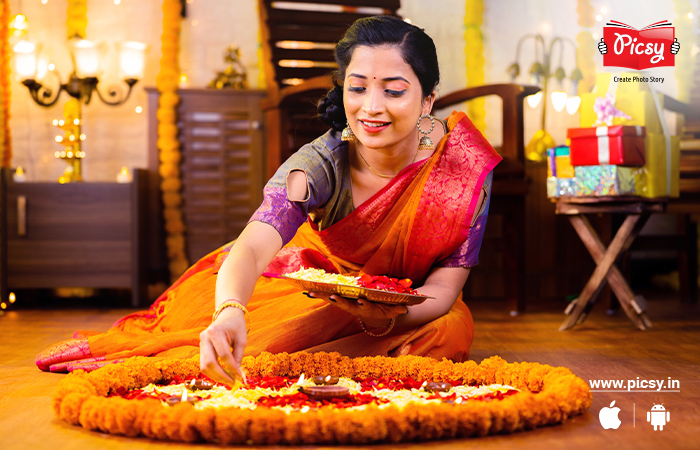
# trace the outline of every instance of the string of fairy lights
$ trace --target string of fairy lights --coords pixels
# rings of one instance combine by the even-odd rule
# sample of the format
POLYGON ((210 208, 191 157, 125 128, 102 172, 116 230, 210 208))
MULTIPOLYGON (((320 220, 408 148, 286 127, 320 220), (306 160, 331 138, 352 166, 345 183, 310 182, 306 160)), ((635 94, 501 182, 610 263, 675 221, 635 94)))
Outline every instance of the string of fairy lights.
POLYGON ((8 309, 9 305, 14 304, 16 301, 16 295, 14 292, 10 292, 7 303, 4 301, 0 302, 0 310, 4 310, 8 309))

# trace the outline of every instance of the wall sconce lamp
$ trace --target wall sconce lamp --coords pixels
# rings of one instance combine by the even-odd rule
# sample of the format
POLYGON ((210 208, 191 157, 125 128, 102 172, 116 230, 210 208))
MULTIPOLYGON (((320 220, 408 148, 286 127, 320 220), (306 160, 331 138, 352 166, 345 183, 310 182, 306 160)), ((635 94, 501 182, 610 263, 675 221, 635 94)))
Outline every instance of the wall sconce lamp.
POLYGON ((556 145, 552 137, 545 129, 545 122, 547 107, 547 96, 550 78, 554 78, 554 88, 551 94, 552 104, 556 112, 561 112, 565 108, 570 115, 575 114, 580 104, 580 98, 578 94, 578 83, 583 77, 582 73, 578 67, 573 70, 570 77, 571 85, 568 95, 564 88, 564 82, 567 77, 562 63, 564 50, 563 42, 569 42, 576 51, 576 44, 568 38, 556 37, 550 42, 547 50, 543 36, 539 34, 528 34, 519 39, 516 50, 516 60, 507 70, 513 83, 520 74, 520 67, 518 62, 522 43, 528 39, 533 39, 535 43, 535 61, 530 69, 530 84, 541 86, 542 90, 536 94, 527 97, 527 101, 531 108, 536 108, 544 97, 542 112, 541 128, 535 135, 527 146, 526 155, 528 159, 539 162, 544 161, 546 157, 546 150, 556 145), (553 71, 551 60, 555 43, 559 43, 559 66, 553 71))
POLYGON ((60 83, 60 76, 56 75, 59 80, 59 88, 54 90, 50 87, 46 86, 36 79, 38 70, 38 57, 41 45, 24 40, 20 41, 13 46, 14 60, 14 71, 19 77, 23 85, 27 87, 33 100, 38 104, 45 107, 50 107, 56 103, 62 91, 88 105, 95 92, 102 102, 111 106, 118 106, 127 101, 134 85, 143 77, 146 45, 138 42, 124 42, 119 44, 120 77, 128 87, 126 93, 118 96, 119 92, 112 86, 104 96, 97 87, 101 73, 101 59, 102 47, 86 39, 73 39, 71 45, 71 56, 73 63, 73 71, 65 83, 60 83))

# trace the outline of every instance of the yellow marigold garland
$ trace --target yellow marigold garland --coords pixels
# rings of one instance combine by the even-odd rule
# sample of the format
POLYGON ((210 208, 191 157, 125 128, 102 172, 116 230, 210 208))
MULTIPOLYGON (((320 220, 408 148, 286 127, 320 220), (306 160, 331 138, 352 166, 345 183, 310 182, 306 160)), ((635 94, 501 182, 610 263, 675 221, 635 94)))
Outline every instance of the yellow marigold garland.
POLYGON ((688 0, 674 0, 674 9, 678 18, 675 22, 675 35, 682 48, 675 57, 675 74, 678 84, 678 99, 686 103, 690 103, 690 96, 693 86, 693 82, 694 58, 691 52, 693 44, 697 40, 693 34, 691 24, 692 19, 688 18, 688 13, 692 13, 692 8, 688 0))
POLYGON ((87 20, 87 0, 68 0, 67 18, 66 22, 67 28, 67 35, 69 39, 77 37, 81 38, 85 38, 86 34, 87 20))
POLYGON ((132 401, 106 395, 119 388, 132 389, 170 380, 176 375, 185 378, 199 375, 199 357, 188 359, 160 359, 136 357, 119 364, 109 365, 90 373, 76 371, 64 378, 58 385, 53 398, 53 409, 62 420, 88 429, 129 436, 141 435, 155 439, 190 442, 205 441, 224 445, 263 444, 317 445, 322 444, 362 444, 457 438, 516 431, 554 424, 581 413, 591 406, 592 396, 588 385, 568 369, 535 363, 508 363, 496 355, 477 364, 472 361, 461 363, 415 356, 347 358, 337 353, 307 353, 277 354, 263 353, 256 357, 244 357, 243 368, 252 376, 304 376, 329 375, 351 377, 386 376, 440 381, 455 380, 467 384, 508 384, 520 390, 518 394, 493 402, 468 401, 459 405, 434 404, 402 409, 392 406, 382 409, 373 405, 360 412, 324 408, 314 411, 287 414, 279 410, 260 408, 253 411, 235 408, 196 410, 188 403, 166 408, 156 399, 132 401))
MULTIPOLYGON (((467 87, 483 85, 485 81, 484 64, 485 66, 484 49, 484 42, 481 26, 483 22, 483 11, 484 9, 483 0, 466 0, 466 9, 464 22, 466 28, 464 36, 465 40, 466 65, 467 79, 467 87)), ((486 123, 485 118, 486 114, 484 98, 479 98, 468 101, 468 114, 471 120, 478 129, 484 134, 486 130, 486 123)))
POLYGON ((177 107, 179 103, 178 89, 180 74, 179 60, 181 20, 181 9, 182 5, 180 0, 163 0, 163 13, 162 54, 160 62, 160 71, 156 78, 156 86, 160 94, 158 110, 156 114, 158 122, 157 130, 158 134, 157 146, 159 150, 162 200, 164 205, 164 219, 166 236, 166 244, 171 281, 175 281, 189 266, 185 251, 185 228, 181 206, 182 204, 180 169, 181 156, 177 124, 177 107))
POLYGON ((10 167, 12 155, 10 127, 9 125, 10 113, 10 62, 9 33, 10 11, 9 0, 1 0, 0 3, 0 157, 1 155, 0 164, 4 167, 10 167))
MULTIPOLYGON (((594 59, 596 48, 596 44, 590 31, 580 31, 577 36, 577 47, 576 54, 577 64, 583 75, 583 79, 579 82, 578 91, 579 94, 591 92, 596 83, 596 65, 594 59)), ((589 0, 577 0, 578 23, 581 27, 590 28, 595 26, 594 9, 589 0)))

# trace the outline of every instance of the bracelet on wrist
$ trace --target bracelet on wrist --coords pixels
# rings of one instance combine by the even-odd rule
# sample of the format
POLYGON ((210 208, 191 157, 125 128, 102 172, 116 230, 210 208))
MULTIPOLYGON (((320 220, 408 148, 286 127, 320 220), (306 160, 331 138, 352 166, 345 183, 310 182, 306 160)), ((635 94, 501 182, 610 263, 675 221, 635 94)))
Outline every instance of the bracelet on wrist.
POLYGON ((237 299, 231 299, 224 302, 218 306, 212 316, 212 322, 214 322, 218 317, 224 309, 231 307, 239 309, 244 312, 244 317, 248 322, 248 317, 249 313, 245 306, 242 305, 237 299))
POLYGON ((368 331, 362 319, 358 318, 359 321, 364 332, 369 335, 375 337, 381 337, 387 335, 393 328, 395 324, 396 320, 395 318, 392 318, 388 327, 386 330, 379 334, 368 331))

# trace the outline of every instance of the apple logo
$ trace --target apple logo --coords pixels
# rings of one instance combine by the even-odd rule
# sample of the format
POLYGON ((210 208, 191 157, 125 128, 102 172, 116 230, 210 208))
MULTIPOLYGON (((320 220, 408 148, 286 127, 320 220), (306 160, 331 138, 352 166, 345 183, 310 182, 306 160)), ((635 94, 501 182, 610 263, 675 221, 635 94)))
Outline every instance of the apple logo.
POLYGON ((600 410, 599 415, 599 419, 601 424, 604 429, 616 429, 620 426, 621 422, 618 417, 618 413, 620 412, 620 408, 614 407, 615 401, 611 402, 610 407, 604 407, 600 410))

